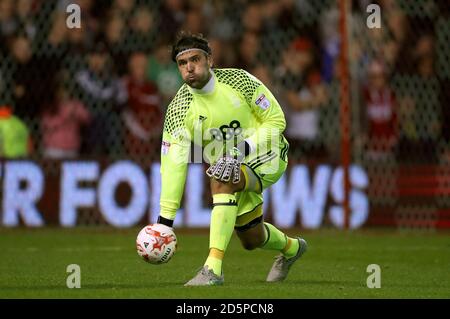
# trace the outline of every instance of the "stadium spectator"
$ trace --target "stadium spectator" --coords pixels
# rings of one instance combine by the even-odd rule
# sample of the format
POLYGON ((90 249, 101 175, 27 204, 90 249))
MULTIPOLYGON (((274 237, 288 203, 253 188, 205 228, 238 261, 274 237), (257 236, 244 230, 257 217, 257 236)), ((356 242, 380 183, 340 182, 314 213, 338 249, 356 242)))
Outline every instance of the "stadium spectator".
POLYGON ((164 108, 168 106, 168 104, 176 93, 182 84, 182 80, 180 76, 176 65, 171 61, 170 52, 170 44, 164 40, 159 40, 155 50, 150 56, 147 68, 147 78, 156 84, 163 99, 162 104, 164 108))
MULTIPOLYGON (((326 83, 332 83, 334 76, 334 68, 340 52, 341 38, 339 26, 339 11, 337 2, 333 2, 329 7, 322 11, 319 20, 319 33, 321 61, 321 73, 322 77, 326 83)), ((365 56, 368 52, 361 52, 360 47, 364 45, 364 40, 368 37, 368 33, 373 32, 375 35, 380 33, 378 29, 371 29, 367 28, 366 21, 362 17, 360 12, 356 6, 352 6, 353 9, 350 15, 347 24, 352 41, 349 41, 349 52, 351 55, 354 62, 358 63, 359 61, 354 58, 360 59, 365 56)))
MULTIPOLYGON (((91 29, 90 31, 86 24, 81 19, 81 28, 67 29, 67 35, 66 50, 63 56, 62 61, 62 69, 68 73, 67 77, 74 80, 71 81, 76 82, 75 78, 77 73, 82 70, 86 67, 86 54, 94 41, 94 36, 91 29)), ((75 84, 72 82, 72 86, 68 89, 72 95, 74 92, 75 84)))
POLYGON ((364 135, 365 142, 368 158, 375 160, 382 159, 391 154, 395 147, 398 139, 397 121, 397 109, 395 95, 392 89, 389 87, 386 67, 380 60, 374 60, 369 65, 367 73, 367 83, 363 86, 362 99, 363 103, 364 125, 361 126, 368 129, 364 135))
POLYGON ((283 10, 283 5, 280 1, 274 0, 267 0, 260 6, 261 10, 261 14, 263 19, 264 30, 270 32, 271 30, 280 29, 280 17, 283 10))
POLYGON ((22 33, 31 39, 34 39, 37 33, 37 27, 32 13, 32 9, 33 1, 27 0, 18 0, 16 3, 16 16, 18 28, 18 32, 22 33))
POLYGON ((67 51, 67 34, 69 29, 66 26, 66 18, 63 13, 55 12, 52 17, 52 23, 46 39, 40 49, 38 53, 39 55, 44 56, 51 58, 55 61, 55 59, 62 60, 63 56, 67 51))
MULTIPOLYGON (((263 19, 263 34, 261 37, 261 41, 259 59, 262 63, 273 65, 277 65, 279 57, 273 54, 273 51, 282 52, 288 43, 292 39, 292 35, 288 35, 287 29, 283 29, 282 15, 284 6, 283 1, 270 0, 265 2, 260 6, 263 19)), ((298 32, 293 32, 290 34, 294 34, 298 32)))
POLYGON ((6 44, 6 40, 15 35, 17 31, 18 27, 18 23, 15 17, 15 8, 13 0, 4 0, 0 2, 0 39, 3 41, 0 41, 0 46, 5 53, 7 50, 6 44))
POLYGON ((79 54, 87 52, 87 49, 91 46, 94 41, 94 36, 95 32, 91 29, 89 29, 88 25, 84 23, 84 20, 81 20, 81 28, 75 28, 67 30, 68 44, 69 48, 69 52, 75 53, 79 53, 79 54))
POLYGON ((25 123, 18 117, 13 114, 11 107, 4 105, 0 107, 0 158, 12 159, 25 157, 31 154, 31 141, 29 131, 25 123))
POLYGON ((382 53, 386 62, 387 66, 391 69, 396 66, 400 62, 398 60, 399 56, 404 56, 399 54, 405 46, 408 41, 409 36, 411 31, 408 21, 404 13, 397 7, 393 9, 384 12, 388 13, 385 18, 386 18, 386 25, 388 26, 389 34, 392 36, 386 42, 383 47, 382 53))
POLYGON ((93 118, 87 134, 83 139, 85 153, 92 155, 114 155, 123 154, 123 146, 121 112, 123 107, 127 100, 127 93, 121 82, 111 67, 111 59, 104 42, 100 40, 96 42, 94 46, 89 53, 87 59, 88 64, 87 68, 80 71, 76 74, 77 93, 81 100, 87 107, 93 118))
POLYGON ((300 7, 305 4, 303 1, 289 0, 282 0, 284 1, 279 1, 280 5, 278 19, 278 24, 280 28, 286 32, 299 32, 303 25, 302 25, 306 19, 301 14, 305 11, 300 7))
POLYGON ((162 127, 162 113, 160 105, 161 101, 156 84, 146 79, 146 71, 148 61, 146 55, 141 52, 136 52, 130 56, 128 65, 129 71, 124 80, 128 95, 128 103, 123 115, 126 131, 125 143, 127 152, 134 159, 139 161, 141 160, 148 161, 157 154, 159 153, 160 143, 160 138, 162 127))
POLYGON ((402 161, 434 162, 437 160, 436 153, 436 148, 441 132, 441 109, 439 99, 440 91, 439 80, 436 75, 435 66, 435 47, 434 38, 428 34, 423 34, 418 37, 411 52, 411 56, 414 67, 407 75, 397 76, 395 83, 401 96, 399 100, 399 105, 402 115, 401 122, 401 138, 399 146, 399 156, 402 161))
POLYGON ((106 44, 110 53, 113 62, 110 66, 115 68, 119 76, 122 76, 126 71, 126 63, 130 49, 127 45, 127 39, 126 35, 130 32, 124 19, 122 16, 115 14, 111 14, 107 20, 104 32, 106 44))
POLYGON ((114 0, 112 3, 110 14, 122 17, 126 25, 128 25, 132 22, 132 18, 134 14, 135 10, 135 0, 114 0))
POLYGON ((40 111, 41 106, 45 101, 49 94, 49 83, 58 65, 49 63, 46 59, 39 58, 33 55, 30 40, 22 35, 12 39, 10 61, 14 70, 11 77, 12 93, 14 101, 14 113, 26 123, 29 128, 33 127, 37 124, 36 120, 40 111), (45 68, 46 72, 41 72, 45 68))
POLYGON ((319 25, 320 26, 321 54, 321 74, 324 80, 329 83, 333 80, 334 74, 334 67, 335 63, 338 58, 340 47, 340 36, 339 32, 338 23, 339 13, 337 7, 334 5, 321 13, 319 25))
POLYGON ((283 64, 278 70, 281 82, 284 88, 283 94, 286 104, 287 121, 288 125, 286 130, 286 134, 291 145, 292 149, 299 151, 297 159, 307 157, 320 158, 325 156, 325 150, 323 145, 319 139, 319 124, 321 109, 327 101, 327 95, 320 74, 315 67, 314 63, 313 44, 309 39, 301 37, 294 40, 290 45, 283 57, 283 64))
POLYGON ((90 123, 91 117, 85 106, 78 100, 69 97, 68 93, 64 87, 64 83, 60 81, 57 87, 54 98, 48 106, 44 109, 41 119, 41 128, 43 143, 43 157, 53 159, 63 159, 76 158, 79 154, 81 143, 81 128, 90 123))
POLYGON ((194 9, 189 9, 186 14, 184 22, 181 27, 181 30, 189 30, 190 32, 197 33, 201 33, 203 34, 206 30, 207 23, 206 25, 205 20, 205 19, 201 11, 194 9))
POLYGON ((256 34, 260 34, 263 30, 263 17, 261 7, 258 3, 254 2, 250 2, 245 8, 242 14, 241 19, 241 32, 244 33, 248 32, 256 34))
POLYGON ((236 54, 232 45, 230 45, 229 41, 224 40, 217 37, 215 38, 211 38, 210 42, 210 46, 215 55, 214 56, 214 67, 229 67, 233 65, 236 58, 236 54))
POLYGON ((233 17, 232 13, 237 12, 231 7, 237 3, 231 2, 221 1, 217 1, 214 3, 210 2, 206 2, 203 10, 205 17, 209 22, 209 27, 208 32, 210 36, 214 38, 218 38, 224 41, 232 41, 236 35, 236 30, 238 23, 233 17))
POLYGON ((245 69, 247 70, 254 67, 258 64, 259 60, 260 46, 260 37, 256 33, 250 32, 245 32, 239 42, 238 47, 236 62, 236 66, 239 68, 245 69))
POLYGON ((1 98, 4 104, 12 105, 13 100, 13 96, 11 88, 12 87, 11 74, 10 65, 11 57, 7 58, 6 56, 1 53, 0 54, 0 100, 1 98))
POLYGON ((157 33, 154 16, 149 8, 144 6, 142 6, 137 8, 130 23, 130 32, 127 37, 127 42, 129 47, 132 52, 139 51, 150 52, 153 48, 157 33))
POLYGON ((163 2, 158 15, 159 17, 159 25, 158 30, 164 35, 168 38, 169 43, 174 39, 175 35, 180 28, 180 26, 184 23, 186 16, 186 10, 187 6, 185 0, 167 0, 163 2))

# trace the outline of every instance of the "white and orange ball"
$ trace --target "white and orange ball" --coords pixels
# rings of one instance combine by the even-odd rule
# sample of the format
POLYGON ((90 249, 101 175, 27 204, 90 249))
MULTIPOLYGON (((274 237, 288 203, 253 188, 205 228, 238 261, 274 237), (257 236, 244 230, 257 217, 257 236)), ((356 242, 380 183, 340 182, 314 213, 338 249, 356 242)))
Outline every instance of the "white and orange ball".
POLYGON ((139 233, 136 240, 137 253, 146 261, 152 264, 160 264, 167 263, 175 253, 177 245, 177 238, 172 228, 162 224, 151 224, 144 227, 139 233))

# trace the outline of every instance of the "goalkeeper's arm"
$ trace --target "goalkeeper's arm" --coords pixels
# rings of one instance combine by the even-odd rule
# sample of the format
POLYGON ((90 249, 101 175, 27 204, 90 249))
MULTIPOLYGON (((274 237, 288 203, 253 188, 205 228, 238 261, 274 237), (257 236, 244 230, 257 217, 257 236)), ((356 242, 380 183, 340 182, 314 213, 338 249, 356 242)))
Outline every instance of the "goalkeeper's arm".
POLYGON ((258 118, 261 124, 252 135, 245 139, 246 145, 246 156, 248 153, 263 152, 269 148, 271 149, 276 147, 279 142, 279 136, 282 134, 286 127, 286 123, 284 113, 279 103, 267 87, 262 83, 255 91, 252 97, 252 100, 247 102, 251 105, 250 106, 258 118), (249 147, 249 152, 247 152, 247 144, 249 147))
POLYGON ((164 224, 170 227, 172 227, 176 214, 177 210, 180 206, 181 199, 183 194, 186 178, 190 144, 186 141, 182 142, 179 138, 175 138, 166 132, 164 131, 161 152, 161 186, 160 211, 158 219, 158 223, 164 224))

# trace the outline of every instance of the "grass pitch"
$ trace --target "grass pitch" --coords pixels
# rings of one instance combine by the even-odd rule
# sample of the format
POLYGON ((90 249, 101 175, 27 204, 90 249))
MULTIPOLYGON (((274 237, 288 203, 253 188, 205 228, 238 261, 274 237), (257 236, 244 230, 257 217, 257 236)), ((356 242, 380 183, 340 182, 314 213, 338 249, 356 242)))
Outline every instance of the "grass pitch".
POLYGON ((234 236, 225 257, 224 265, 225 285, 220 287, 183 287, 184 283, 192 277, 205 260, 208 250, 208 231, 176 230, 178 238, 178 250, 172 260, 167 264, 155 266, 146 263, 138 257, 135 248, 135 237, 140 229, 136 228, 122 230, 90 227, 70 229, 54 228, 32 229, 0 229, 0 298, 232 298, 450 298, 450 233, 404 232, 389 230, 363 230, 348 232, 333 230, 303 231, 286 231, 291 235, 300 233, 309 243, 308 251, 293 267, 286 281, 282 283, 268 283, 264 281, 273 261, 274 253, 262 250, 246 251, 240 246, 238 239, 234 236), (378 264, 381 269, 381 289, 369 289, 366 284, 368 264, 378 264), (67 289, 66 280, 69 275, 66 271, 69 264, 78 264, 81 269, 81 289, 67 289))

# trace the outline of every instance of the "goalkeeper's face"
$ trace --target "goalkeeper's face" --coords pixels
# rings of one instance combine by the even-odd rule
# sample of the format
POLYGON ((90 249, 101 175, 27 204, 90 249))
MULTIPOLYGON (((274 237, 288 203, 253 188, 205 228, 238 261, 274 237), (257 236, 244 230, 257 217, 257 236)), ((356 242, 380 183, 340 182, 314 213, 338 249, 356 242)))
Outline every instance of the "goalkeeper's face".
POLYGON ((208 81, 210 77, 210 69, 212 65, 211 57, 206 55, 203 51, 199 50, 191 50, 187 52, 180 55, 177 59, 177 65, 184 82, 193 88, 197 89, 201 89, 208 81))

